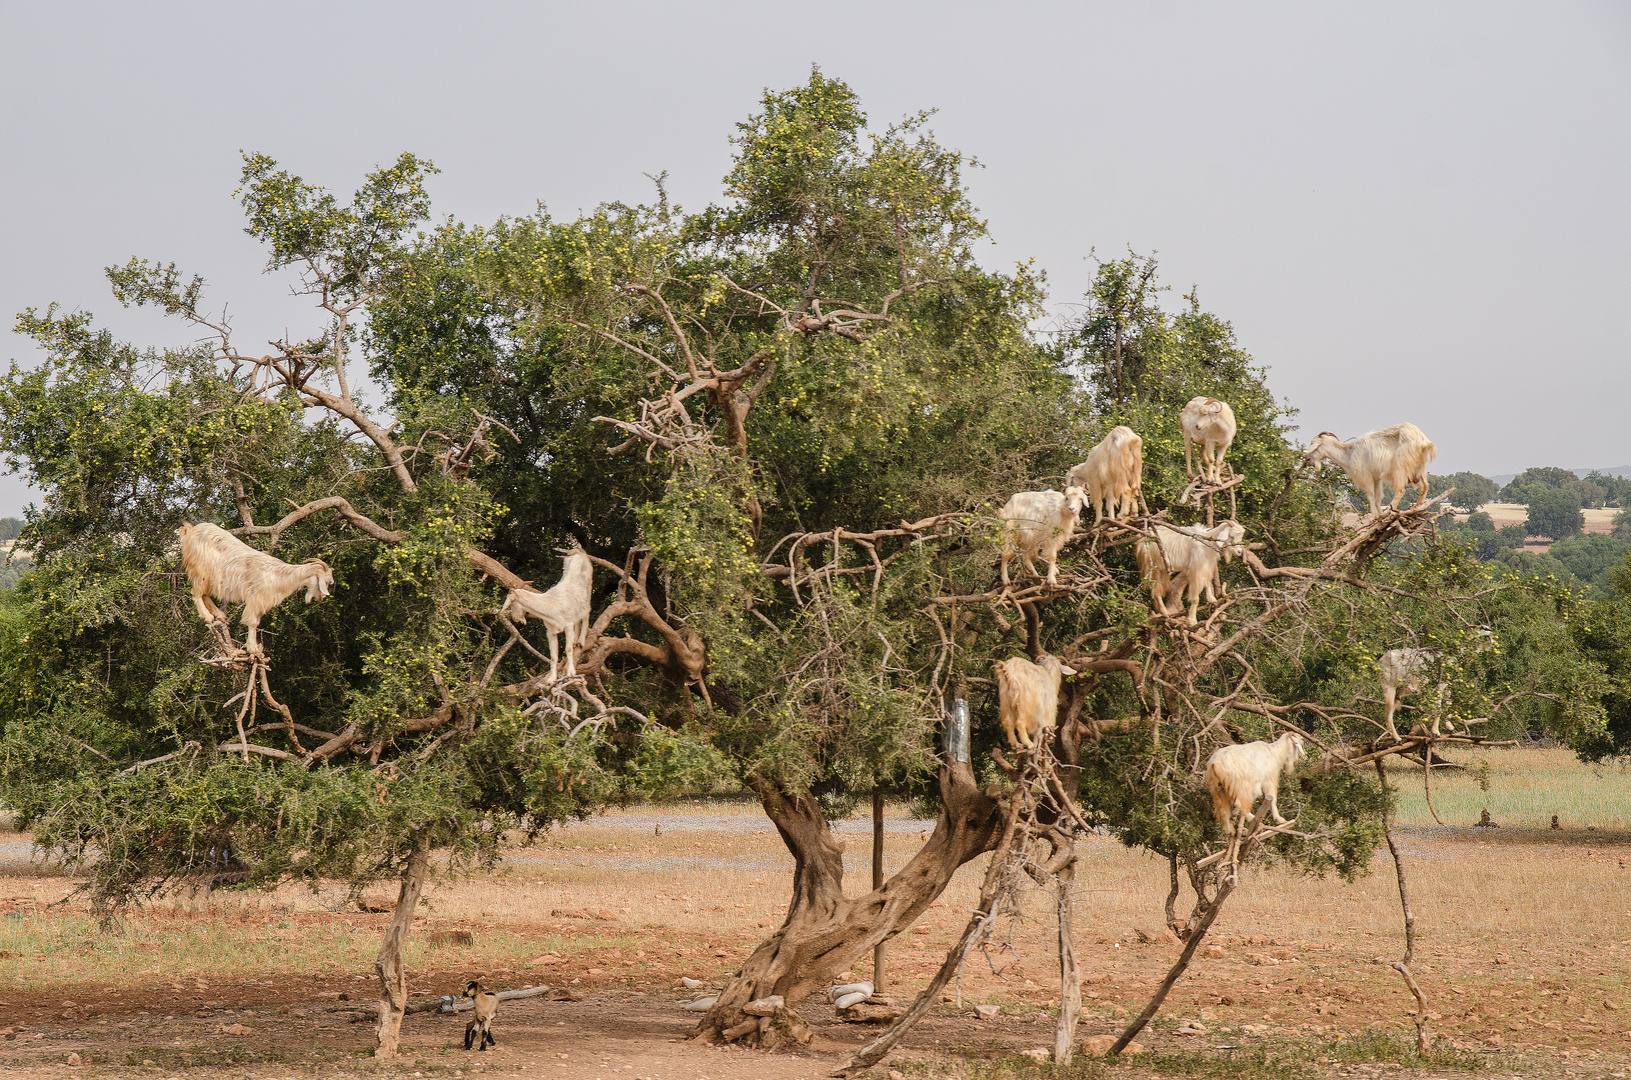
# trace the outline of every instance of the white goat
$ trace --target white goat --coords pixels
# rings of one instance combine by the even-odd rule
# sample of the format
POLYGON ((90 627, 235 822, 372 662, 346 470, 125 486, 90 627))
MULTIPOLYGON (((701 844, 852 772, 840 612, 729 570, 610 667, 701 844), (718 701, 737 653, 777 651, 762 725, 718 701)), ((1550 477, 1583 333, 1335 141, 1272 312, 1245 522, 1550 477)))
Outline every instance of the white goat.
POLYGON ((1266 798, 1269 813, 1277 824, 1287 823, 1277 808, 1277 795, 1281 775, 1291 773, 1303 752, 1303 740, 1296 732, 1285 732, 1273 744, 1261 741, 1221 746, 1209 757, 1205 770, 1204 787, 1211 794, 1215 818, 1224 826, 1229 839, 1227 862, 1234 863, 1238 856, 1240 831, 1252 815, 1252 808, 1259 798, 1266 798))
POLYGON ((1216 603, 1215 584, 1221 587, 1218 568, 1219 560, 1227 562, 1243 551, 1244 527, 1230 518, 1209 528, 1198 524, 1182 527, 1157 524, 1155 537, 1141 540, 1135 545, 1135 560, 1157 610, 1164 615, 1172 614, 1166 601, 1169 595, 1183 596, 1186 586, 1188 591, 1188 622, 1196 625, 1199 602, 1203 594, 1209 603, 1216 603))
MULTIPOLYGON (((1418 694, 1425 688, 1429 677, 1443 659, 1443 653, 1437 650, 1415 647, 1403 647, 1387 651, 1378 659, 1385 706, 1385 724, 1388 735, 1396 741, 1400 738, 1393 721, 1399 698, 1406 694, 1418 694)), ((1494 634, 1485 627, 1474 632, 1473 651, 1484 652, 1495 644, 1494 634)), ((1435 692, 1441 700, 1448 689, 1448 681, 1440 677, 1435 684, 1435 692)), ((1440 714, 1435 709, 1430 731, 1436 736, 1440 734, 1440 714)))
POLYGON ((1429 488, 1428 465, 1436 455, 1436 447, 1415 425, 1407 422, 1367 433, 1345 443, 1329 432, 1321 432, 1311 444, 1304 461, 1311 464, 1329 460, 1339 465, 1357 487, 1367 495, 1372 518, 1380 514, 1382 487, 1384 481, 1393 488, 1393 496, 1388 508, 1396 510, 1406 486, 1415 485, 1418 491, 1417 506, 1425 501, 1429 488))
POLYGON ((242 623, 247 627, 246 650, 252 654, 260 652, 257 633, 261 618, 295 591, 305 587, 307 603, 329 596, 334 580, 333 572, 323 560, 315 558, 294 566, 250 546, 216 524, 184 524, 178 528, 182 565, 192 584, 192 596, 201 618, 208 624, 219 624, 224 628, 229 618, 212 600, 243 604, 242 623))
POLYGON ((1063 676, 1076 674, 1075 670, 1064 666, 1057 656, 1045 655, 1037 664, 1021 656, 993 663, 993 669, 999 692, 999 713, 1001 726, 1011 746, 1016 749, 1032 749, 1056 723, 1059 692, 1063 676))
POLYGON ((1136 513, 1141 490, 1142 438, 1129 427, 1117 425, 1090 451, 1086 460, 1071 469, 1066 478, 1067 485, 1087 488, 1095 510, 1095 525, 1108 516, 1113 521, 1136 513))
POLYGON ((529 616, 542 620, 548 636, 552 682, 558 675, 557 634, 562 634, 567 675, 575 675, 575 651, 587 638, 590 613, 593 565, 583 549, 576 548, 563 557, 563 575, 557 584, 544 593, 518 588, 510 591, 500 612, 517 624, 524 624, 529 616))
POLYGON ((1191 461, 1191 446, 1200 443, 1199 457, 1201 474, 1213 483, 1220 483, 1224 456, 1231 445, 1237 432, 1237 424, 1231 407, 1226 403, 1210 397, 1198 396, 1189 401, 1181 412, 1180 420, 1183 433, 1187 472, 1193 474, 1194 470, 1191 461))
POLYGON ((1016 554, 1034 576, 1037 572, 1032 559, 1039 554, 1048 564, 1047 582, 1056 585, 1058 552, 1074 533, 1080 515, 1086 504, 1087 494, 1080 487, 1068 486, 1063 493, 1050 490, 1038 492, 1020 492, 1012 496, 999 511, 999 517, 1005 521, 1001 565, 1001 580, 1005 586, 1009 584, 1009 563, 1016 554))

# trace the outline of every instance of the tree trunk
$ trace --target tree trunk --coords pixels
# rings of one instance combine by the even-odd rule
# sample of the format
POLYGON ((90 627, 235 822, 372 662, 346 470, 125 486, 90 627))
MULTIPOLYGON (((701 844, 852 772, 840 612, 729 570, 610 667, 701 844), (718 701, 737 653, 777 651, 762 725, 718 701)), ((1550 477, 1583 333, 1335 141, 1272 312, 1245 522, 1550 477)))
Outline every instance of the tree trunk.
POLYGON ((379 982, 379 998, 375 1056, 381 1058, 394 1057, 400 1040, 401 1023, 408 1003, 407 976, 402 964, 402 954, 426 878, 428 866, 428 843, 421 840, 415 848, 401 874, 398 898, 391 923, 384 936, 374 966, 379 982))
POLYGON ((1056 1026, 1053 1059, 1057 1067, 1070 1064, 1081 1001, 1080 977, 1074 953, 1072 919, 1072 893, 1075 864, 1074 860, 1060 871, 1054 883, 1056 906, 1061 988, 1061 997, 1056 1026))
POLYGON ((980 790, 969 763, 942 762, 939 779, 943 805, 934 832, 914 858, 880 888, 859 897, 844 897, 842 847, 828 826, 813 795, 786 793, 767 780, 749 781, 795 860, 793 896, 783 924, 754 951, 725 988, 699 1027, 697 1038, 709 1042, 723 1041, 732 1028, 745 1043, 770 1048, 809 1040, 792 1025, 746 1025, 745 1005, 757 999, 780 994, 791 1009, 812 991, 829 983, 874 948, 910 926, 943 891, 958 868, 996 844, 1002 822, 996 790, 980 790))

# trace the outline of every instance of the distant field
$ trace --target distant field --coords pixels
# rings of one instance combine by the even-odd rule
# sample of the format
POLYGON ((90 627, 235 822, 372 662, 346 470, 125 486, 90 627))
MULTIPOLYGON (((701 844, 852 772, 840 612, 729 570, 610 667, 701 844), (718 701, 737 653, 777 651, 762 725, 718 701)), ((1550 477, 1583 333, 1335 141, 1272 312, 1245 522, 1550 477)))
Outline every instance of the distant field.
MULTIPOLYGON (((1504 503, 1487 503, 1477 508, 1489 515, 1497 528, 1524 522, 1527 518, 1527 508, 1524 504, 1504 503)), ((1585 532, 1589 534, 1609 534, 1612 529, 1612 520, 1619 511, 1615 508, 1584 509, 1585 532)), ((1457 521, 1465 521, 1468 515, 1458 514, 1457 521)))
MULTIPOLYGON (((1488 808, 1493 819, 1505 828, 1548 829, 1554 813, 1565 830, 1631 831, 1631 770, 1624 764, 1592 766, 1581 763, 1571 751, 1560 749, 1493 749, 1447 752, 1448 760, 1468 766, 1465 772, 1435 771, 1432 784, 1432 802, 1444 824, 1465 826, 1477 821, 1481 810, 1488 808), (1479 785, 1479 769, 1486 765, 1487 792, 1479 785)), ((1421 768, 1397 763, 1389 769, 1391 782, 1400 785, 1398 812, 1402 824, 1437 825, 1427 807, 1421 768)))

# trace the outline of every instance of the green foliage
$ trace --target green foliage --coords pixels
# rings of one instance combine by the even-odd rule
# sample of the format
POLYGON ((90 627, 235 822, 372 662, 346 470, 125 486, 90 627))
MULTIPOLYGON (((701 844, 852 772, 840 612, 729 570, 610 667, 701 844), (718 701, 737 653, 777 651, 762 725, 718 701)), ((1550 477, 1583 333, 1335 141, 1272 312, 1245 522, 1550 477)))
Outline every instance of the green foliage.
POLYGON ((1496 498, 1499 488, 1493 481, 1479 474, 1464 471, 1446 476, 1430 475, 1429 495, 1436 495, 1454 488, 1453 505, 1457 507, 1472 510, 1496 498))
POLYGON ((1536 485, 1527 489, 1528 516, 1525 525, 1526 535, 1548 537, 1556 542, 1581 532, 1584 526, 1580 495, 1573 490, 1536 485))
POLYGON ((1599 488, 1604 494, 1602 502, 1592 504, 1623 508, 1631 508, 1631 477, 1609 475, 1595 470, 1589 472, 1583 479, 1599 488))
POLYGON ((1578 580, 1593 587, 1601 596, 1611 595, 1609 575, 1624 563, 1626 556, 1631 553, 1631 542, 1604 535, 1579 535, 1552 544, 1546 553, 1560 563, 1578 580))
POLYGON ((1526 503, 1530 488, 1563 488, 1579 479, 1571 470, 1555 467, 1538 467, 1525 470, 1501 489, 1500 498, 1503 502, 1526 503))

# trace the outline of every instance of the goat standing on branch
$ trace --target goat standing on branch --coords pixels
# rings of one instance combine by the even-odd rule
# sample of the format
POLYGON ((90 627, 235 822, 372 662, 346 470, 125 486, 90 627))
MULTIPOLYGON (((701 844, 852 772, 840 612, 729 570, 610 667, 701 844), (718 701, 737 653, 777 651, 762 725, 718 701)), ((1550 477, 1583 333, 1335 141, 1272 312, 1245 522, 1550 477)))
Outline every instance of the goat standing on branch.
POLYGON ((1173 614, 1168 605, 1168 596, 1175 595, 1181 600, 1186 586, 1188 590, 1188 620, 1191 626, 1198 623, 1198 606, 1203 593, 1209 603, 1216 603, 1215 583, 1220 586, 1218 568, 1220 557, 1225 563, 1243 552, 1244 527, 1231 518, 1209 528, 1199 525, 1176 527, 1157 524, 1155 537, 1141 540, 1135 545, 1135 559, 1155 607, 1163 615, 1173 614))
POLYGON ((323 560, 315 558, 294 566, 250 546, 216 524, 184 524, 178 529, 183 567, 191 582, 193 599, 202 620, 224 631, 229 618, 212 600, 243 604, 242 622, 247 628, 246 651, 252 655, 261 652, 256 632, 261 618, 295 591, 305 587, 307 603, 329 596, 334 580, 333 572, 323 560))
POLYGON ((1001 580, 1005 586, 1009 584, 1009 564, 1016 553, 1032 575, 1038 574, 1032 559, 1039 554, 1048 564, 1047 582, 1051 585, 1058 582, 1057 560, 1059 551, 1074 533, 1080 515, 1086 504, 1087 494, 1081 487, 1070 486, 1064 491, 1020 492, 1012 496, 999 512, 999 517, 1005 521, 1001 565, 1001 580))
MULTIPOLYGON (((1437 650, 1415 647, 1403 647, 1386 651, 1378 660, 1385 706, 1385 726, 1388 736, 1396 742, 1400 737, 1393 723, 1399 698, 1406 694, 1419 694, 1427 685, 1428 679, 1444 660, 1444 654, 1437 650)), ((1484 652, 1495 644, 1494 634, 1486 627, 1474 631, 1472 649, 1476 652, 1484 652)), ((1449 687, 1448 680, 1437 678, 1434 691, 1442 703, 1449 687)), ((1441 719, 1436 709, 1431 725, 1431 734, 1439 737, 1441 719)))
POLYGON ((1357 488, 1366 493, 1372 519, 1380 514, 1382 503, 1382 486, 1385 481, 1394 490, 1388 508, 1396 510, 1406 486, 1415 485, 1418 493, 1417 506, 1427 499, 1429 490, 1428 466, 1436 455, 1436 447, 1415 424, 1405 422, 1367 433, 1347 442, 1340 441, 1332 432, 1321 432, 1312 442, 1304 460, 1310 465, 1330 460, 1341 467, 1357 488))
POLYGON ((1090 450, 1086 461, 1072 468, 1066 478, 1067 485, 1087 488, 1095 510, 1095 525, 1107 517, 1115 521, 1136 513, 1141 495, 1142 438, 1127 426, 1115 426, 1108 435, 1090 450))
POLYGON ((993 663, 993 672, 998 686, 1000 723, 1010 745, 1016 749, 1033 749, 1056 725, 1058 698, 1063 676, 1076 674, 1075 670, 1064 666, 1057 656, 1045 655, 1036 664, 1020 656, 993 663))
POLYGON ((1210 397, 1199 396, 1190 400, 1181 412, 1180 420, 1184 438, 1186 472, 1194 476, 1194 468, 1191 462, 1191 449, 1193 444, 1200 444, 1199 458, 1201 475, 1214 484, 1221 483, 1224 456, 1231 445, 1238 429, 1232 408, 1226 403, 1210 397))
POLYGON ((1292 772, 1303 752, 1302 737, 1294 732, 1286 732, 1272 743, 1260 741, 1222 746, 1213 752, 1207 763, 1204 780, 1205 787, 1212 797, 1214 814, 1228 835, 1227 863, 1233 864, 1238 856, 1241 826, 1252 817, 1252 808, 1260 797, 1266 799, 1268 811, 1278 825, 1288 822, 1278 811, 1277 796, 1281 775, 1292 772), (1233 815, 1238 811, 1239 823, 1233 815))
POLYGON ((522 588, 513 588, 499 612, 517 624, 524 624, 529 616, 540 619, 545 625, 549 644, 551 682, 558 677, 557 633, 563 635, 566 672, 570 676, 576 674, 576 650, 583 645, 588 635, 593 567, 588 555, 580 548, 575 548, 563 558, 563 576, 556 585, 542 593, 522 588))

